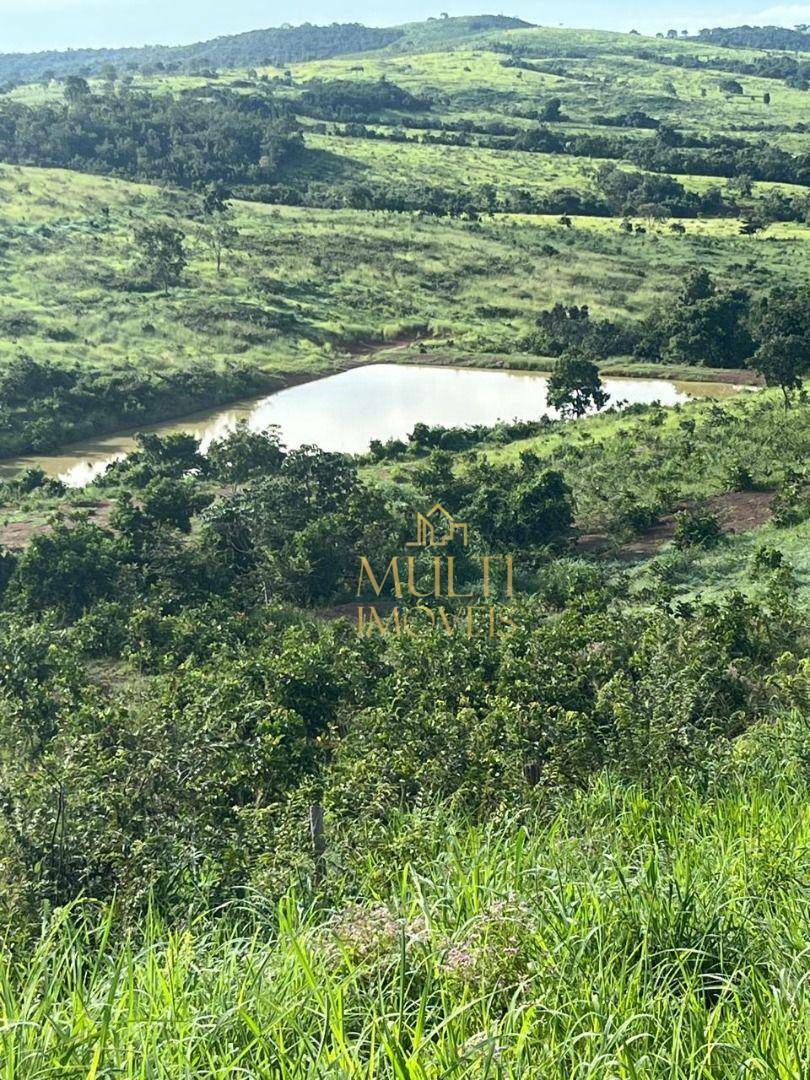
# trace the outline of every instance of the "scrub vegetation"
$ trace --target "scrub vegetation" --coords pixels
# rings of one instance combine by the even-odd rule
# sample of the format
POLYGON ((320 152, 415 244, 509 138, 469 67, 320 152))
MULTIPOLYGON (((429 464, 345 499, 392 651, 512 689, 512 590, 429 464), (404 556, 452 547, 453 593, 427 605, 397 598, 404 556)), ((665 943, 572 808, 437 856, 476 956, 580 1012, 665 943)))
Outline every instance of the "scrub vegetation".
POLYGON ((391 29, 299 28, 175 49, 30 58, 0 58, 9 85, 0 100, 0 451, 9 456, 148 421, 377 358, 547 369, 558 417, 464 428, 425 425, 352 458, 239 425, 202 452, 193 435, 140 434, 134 452, 76 491, 32 466, 0 484, 0 1063, 8 1080, 56 1077, 528 1077, 678 1080, 802 1076, 808 1056, 807 892, 810 539, 807 161, 803 56, 770 51, 771 39, 703 34, 699 40, 548 30, 482 16, 391 29), (606 398, 599 374, 609 369, 748 383, 722 399, 626 406, 606 398), (414 530, 438 502, 456 519, 438 547, 413 547, 414 530))

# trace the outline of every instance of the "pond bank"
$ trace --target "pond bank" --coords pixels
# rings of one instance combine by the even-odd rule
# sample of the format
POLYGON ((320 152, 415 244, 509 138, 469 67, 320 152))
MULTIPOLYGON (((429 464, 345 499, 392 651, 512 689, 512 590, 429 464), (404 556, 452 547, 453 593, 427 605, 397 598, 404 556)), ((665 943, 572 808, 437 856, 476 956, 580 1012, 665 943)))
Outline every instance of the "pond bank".
MULTIPOLYGON (((373 361, 349 360, 340 371, 326 374, 296 373, 275 392, 140 429, 163 435, 187 432, 198 438, 203 452, 243 420, 256 432, 278 426, 283 443, 292 448, 306 444, 344 453, 364 453, 374 440, 405 439, 418 423, 450 428, 557 417, 547 400, 547 377, 540 372, 515 369, 383 362, 392 356, 381 351, 373 361)), ((28 468, 38 468, 74 487, 85 486, 110 464, 136 449, 136 432, 130 431, 84 441, 53 454, 26 455, 0 463, 0 476, 11 477, 28 468)), ((722 384, 707 388, 700 384, 681 385, 670 380, 605 376, 604 385, 614 405, 658 402, 669 406, 696 396, 712 396, 712 389, 729 390, 722 384)))

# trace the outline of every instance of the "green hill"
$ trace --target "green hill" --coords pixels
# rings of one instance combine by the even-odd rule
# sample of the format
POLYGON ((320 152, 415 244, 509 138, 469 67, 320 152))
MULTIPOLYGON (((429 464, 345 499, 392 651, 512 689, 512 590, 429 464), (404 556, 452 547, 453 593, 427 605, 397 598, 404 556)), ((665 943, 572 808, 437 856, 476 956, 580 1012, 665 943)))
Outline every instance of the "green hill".
POLYGON ((279 28, 186 47, 0 58, 0 77, 37 79, 0 95, 0 455, 48 453, 0 463, 0 1057, 3 1080, 749 1080, 806 1078, 810 1053, 807 853, 810 849, 810 471, 810 185, 809 58, 715 42, 545 28, 485 15, 376 30, 355 26, 279 28), (221 409, 213 442, 201 444, 181 416, 377 361, 418 363, 407 372, 379 366, 296 392, 324 394, 301 434, 327 446, 332 419, 348 426, 413 401, 388 377, 444 382, 442 426, 425 409, 352 457, 305 444, 268 402, 230 432, 240 408, 221 409), (99 434, 133 432, 119 459, 83 489, 56 480, 67 464, 116 451, 99 434), (690 381, 666 407, 602 377, 622 374, 690 381), (506 419, 460 426, 455 410, 487 399, 506 419), (511 421, 498 384, 543 392, 511 421), (412 541, 442 508, 455 525, 412 541), (48 62, 102 77, 50 79, 48 62), (431 371, 429 364, 504 370, 431 371))
POLYGON ((135 70, 194 70, 266 65, 281 65, 308 60, 378 50, 394 43, 404 47, 436 47, 450 44, 490 31, 530 27, 529 23, 505 16, 482 15, 443 19, 382 28, 366 27, 357 23, 320 26, 305 24, 300 26, 262 29, 182 46, 170 47, 157 45, 138 48, 83 49, 66 51, 47 51, 34 54, 0 54, 0 81, 22 82, 71 74, 90 75, 101 73, 108 65, 135 70))
POLYGON ((728 47, 743 47, 752 48, 803 51, 810 52, 810 33, 806 27, 793 29, 776 26, 754 26, 744 25, 731 28, 723 28, 703 29, 698 36, 699 40, 728 47))

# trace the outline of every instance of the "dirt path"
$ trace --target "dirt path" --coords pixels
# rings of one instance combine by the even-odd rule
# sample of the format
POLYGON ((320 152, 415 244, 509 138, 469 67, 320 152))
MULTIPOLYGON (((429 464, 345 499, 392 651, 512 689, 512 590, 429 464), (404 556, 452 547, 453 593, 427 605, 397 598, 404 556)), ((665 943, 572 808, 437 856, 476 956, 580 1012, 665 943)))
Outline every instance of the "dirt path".
MULTIPOLYGON (((52 527, 49 521, 40 516, 24 520, 0 525, 0 549, 4 549, 18 552, 24 550, 35 536, 45 535, 51 531, 52 527)), ((103 526, 108 523, 113 504, 110 500, 102 499, 95 506, 86 508, 72 508, 87 510, 89 514, 89 519, 92 523, 103 526)))
MULTIPOLYGON (((733 534, 749 531, 769 522, 772 516, 771 507, 775 492, 755 491, 751 492, 732 492, 716 494, 701 502, 690 501, 680 504, 679 509, 689 509, 701 505, 717 515, 723 532, 733 534)), ((656 524, 638 536, 615 548, 608 537, 603 534, 583 534, 577 542, 577 551, 581 553, 600 554, 609 554, 624 561, 638 561, 655 556, 674 536, 676 522, 674 513, 665 516, 656 524)))

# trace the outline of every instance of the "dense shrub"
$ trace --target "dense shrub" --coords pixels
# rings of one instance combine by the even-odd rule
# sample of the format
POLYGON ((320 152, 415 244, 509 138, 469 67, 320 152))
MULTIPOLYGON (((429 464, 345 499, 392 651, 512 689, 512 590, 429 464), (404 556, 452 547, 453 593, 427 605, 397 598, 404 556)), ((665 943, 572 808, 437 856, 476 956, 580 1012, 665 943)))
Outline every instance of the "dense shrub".
POLYGON ((722 538, 722 530, 717 516, 707 509, 697 508, 682 511, 675 516, 675 530, 673 536, 673 543, 678 548, 708 548, 716 546, 722 538))

